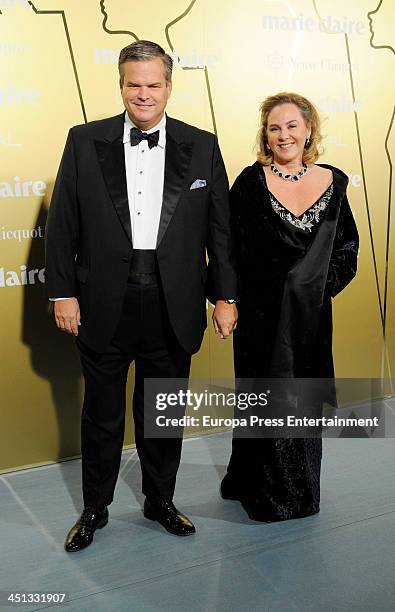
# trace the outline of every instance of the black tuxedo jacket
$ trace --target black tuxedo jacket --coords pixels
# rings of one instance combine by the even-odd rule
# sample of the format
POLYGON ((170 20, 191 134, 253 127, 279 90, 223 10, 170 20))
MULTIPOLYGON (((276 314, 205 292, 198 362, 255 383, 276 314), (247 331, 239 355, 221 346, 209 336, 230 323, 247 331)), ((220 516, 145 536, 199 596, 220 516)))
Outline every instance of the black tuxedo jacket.
MULTIPOLYGON (((124 117, 123 113, 117 116, 74 127, 70 130, 55 184, 46 229, 46 291, 49 298, 74 296, 79 299, 82 321, 78 337, 88 346, 100 354, 111 341, 120 317, 133 248, 125 169, 123 137, 124 117)), ((212 134, 168 117, 166 127, 165 173, 162 208, 157 241, 157 260, 169 318, 177 339, 186 352, 193 353, 199 349, 206 324, 206 296, 212 301, 234 297, 236 293, 236 282, 231 243, 227 177, 216 137, 212 134), (196 178, 207 182, 205 187, 189 190, 196 178), (209 261, 206 266, 206 248, 209 261)))

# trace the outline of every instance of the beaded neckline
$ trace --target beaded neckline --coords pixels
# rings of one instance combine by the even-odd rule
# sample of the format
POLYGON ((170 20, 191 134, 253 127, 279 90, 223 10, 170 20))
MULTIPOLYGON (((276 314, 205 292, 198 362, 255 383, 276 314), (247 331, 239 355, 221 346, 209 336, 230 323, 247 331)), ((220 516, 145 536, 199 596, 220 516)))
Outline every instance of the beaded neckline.
POLYGON ((283 219, 287 221, 299 229, 311 232, 314 225, 319 223, 321 215, 326 209, 333 193, 333 181, 325 192, 321 195, 319 199, 299 217, 297 217, 282 205, 268 189, 272 207, 275 212, 283 219))

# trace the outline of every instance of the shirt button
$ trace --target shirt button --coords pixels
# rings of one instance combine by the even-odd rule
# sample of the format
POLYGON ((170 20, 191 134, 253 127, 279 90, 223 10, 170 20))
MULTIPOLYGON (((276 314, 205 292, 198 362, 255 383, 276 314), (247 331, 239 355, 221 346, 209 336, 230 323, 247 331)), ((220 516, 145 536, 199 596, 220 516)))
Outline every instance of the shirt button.
POLYGON ((140 176, 142 173, 143 175, 143 171, 139 171, 140 176))
POLYGON ((127 257, 123 257, 125 258, 122 258, 122 262, 125 263, 129 263, 129 259, 127 257))
POLYGON ((140 191, 139 190, 138 195, 141 195, 142 192, 140 191))
POLYGON ((137 215, 140 215, 140 212, 137 212, 137 215))

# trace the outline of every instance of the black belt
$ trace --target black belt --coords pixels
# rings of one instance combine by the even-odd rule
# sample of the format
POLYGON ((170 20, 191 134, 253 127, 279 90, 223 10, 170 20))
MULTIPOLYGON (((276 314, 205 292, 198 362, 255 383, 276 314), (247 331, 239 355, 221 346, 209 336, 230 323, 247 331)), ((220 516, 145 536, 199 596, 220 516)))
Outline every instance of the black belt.
POLYGON ((135 249, 134 248, 129 271, 128 282, 134 284, 146 285, 151 284, 156 284, 157 273, 156 250, 149 250, 135 249))

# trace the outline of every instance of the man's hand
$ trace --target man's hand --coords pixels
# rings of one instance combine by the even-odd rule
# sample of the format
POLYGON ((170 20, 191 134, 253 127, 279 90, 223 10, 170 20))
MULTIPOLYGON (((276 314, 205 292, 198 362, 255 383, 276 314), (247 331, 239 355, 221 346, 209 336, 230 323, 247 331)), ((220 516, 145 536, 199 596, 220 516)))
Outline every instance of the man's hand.
POLYGON ((81 323, 80 310, 78 300, 75 297, 71 298, 54 301, 54 314, 57 327, 61 330, 73 335, 78 336, 78 327, 81 323))
POLYGON ((221 339, 226 339, 236 327, 238 315, 237 309, 235 304, 229 304, 224 300, 218 300, 216 303, 213 315, 213 322, 216 334, 219 334, 221 339))

